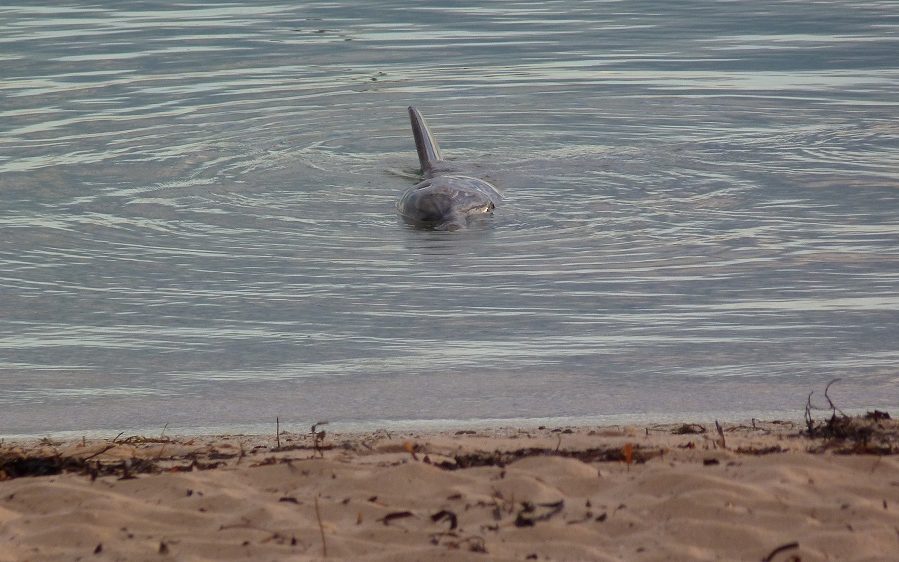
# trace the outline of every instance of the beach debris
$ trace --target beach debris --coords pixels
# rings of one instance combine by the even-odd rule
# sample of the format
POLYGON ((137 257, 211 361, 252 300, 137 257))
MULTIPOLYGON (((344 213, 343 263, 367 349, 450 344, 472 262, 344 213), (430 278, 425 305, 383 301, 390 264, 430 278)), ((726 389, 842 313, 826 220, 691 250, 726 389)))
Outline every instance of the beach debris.
MULTIPOLYGON (((323 557, 328 558, 327 545, 325 536, 324 527, 322 521, 319 507, 318 496, 314 496, 314 509, 320 533, 322 544, 322 553, 323 557)), ((315 427, 313 425, 313 433, 315 427)))
POLYGON ((715 420, 715 424, 716 428, 719 438, 715 442, 716 445, 723 449, 726 449, 726 442, 723 429, 721 425, 719 424, 718 420, 715 420))
MULTIPOLYGON (((808 396, 805 408, 805 418, 809 435, 814 436, 816 426, 811 413, 811 409, 822 409, 812 405, 811 401, 814 391, 811 391, 808 396)), ((835 419, 838 410, 829 396, 829 390, 832 385, 842 380, 838 378, 832 380, 825 386, 824 395, 832 411, 831 420, 835 419)), ((841 417, 846 417, 844 413, 840 410, 841 417)))
POLYGON ((94 455, 84 458, 62 456, 58 452, 51 455, 16 453, 0 453, 0 480, 7 480, 20 477, 51 476, 67 472, 79 472, 89 476, 94 479, 98 476, 106 476, 119 475, 124 479, 133 478, 134 473, 152 473, 159 472, 158 464, 155 460, 136 458, 112 463, 90 462, 94 455))
POLYGON ((135 479, 137 476, 132 475, 130 471, 131 465, 131 460, 129 459, 122 462, 122 474, 119 478, 119 480, 126 480, 135 479))
POLYGON ((766 557, 762 558, 762 562, 772 562, 777 555, 788 550, 799 548, 799 542, 792 542, 777 547, 770 552, 766 557))
POLYGON ((735 452, 739 454, 758 456, 761 456, 770 454, 787 452, 789 450, 778 445, 771 446, 758 448, 750 446, 746 447, 738 447, 735 452))
POLYGON ((807 437, 825 439, 822 445, 811 450, 811 452, 820 452, 831 450, 838 454, 861 454, 892 455, 899 454, 899 420, 893 420, 888 412, 876 410, 863 416, 848 416, 835 405, 829 394, 830 387, 841 379, 834 379, 825 386, 824 395, 832 414, 823 422, 816 421, 811 414, 812 409, 823 409, 812 405, 811 398, 814 392, 809 394, 805 408, 806 432, 807 437))
POLYGON ((870 420, 876 422, 884 420, 890 420, 892 419, 889 413, 884 411, 876 410, 876 409, 872 412, 867 412, 864 417, 866 420, 870 420))
POLYGON ((115 438, 112 441, 113 446, 123 444, 163 444, 173 442, 170 438, 164 436, 164 432, 160 437, 150 437, 138 435, 131 435, 119 441, 118 438, 125 433, 123 431, 115 438))
POLYGON ((311 433, 313 440, 313 449, 319 454, 321 458, 324 458, 324 447, 323 447, 326 434, 325 430, 318 430, 318 427, 330 423, 326 421, 315 422, 311 427, 311 433))
POLYGON ((464 538, 460 541, 460 545, 467 543, 469 551, 479 553, 487 553, 486 542, 484 538, 479 536, 473 536, 464 538))
POLYGON ((674 429, 670 432, 674 435, 702 434, 706 433, 707 431, 705 427, 701 425, 697 424, 689 424, 685 423, 674 429))
MULTIPOLYGON (((145 474, 190 472, 244 464, 258 466, 286 463, 299 460, 282 454, 292 450, 306 450, 318 458, 339 445, 327 443, 323 421, 313 424, 305 438, 292 442, 282 442, 279 450, 242 438, 229 448, 219 444, 203 444, 202 440, 173 438, 166 435, 166 430, 151 437, 127 436, 122 432, 111 439, 92 441, 81 438, 67 448, 64 444, 47 438, 29 449, 4 441, 0 446, 0 481, 24 477, 52 476, 64 473, 79 473, 93 480, 102 477, 129 479, 145 474)), ((844 414, 830 394, 838 380, 827 383, 824 392, 824 408, 813 407, 814 392, 808 395, 805 409, 806 417, 804 426, 790 422, 764 422, 783 427, 778 431, 793 430, 791 436, 805 438, 809 443, 803 447, 811 453, 829 452, 838 454, 899 455, 899 421, 887 411, 873 410, 857 417, 844 414), (816 419, 813 412, 820 409, 827 411, 826 417, 816 419)), ((471 449, 444 454, 430 450, 415 440, 402 441, 396 448, 444 470, 460 470, 484 466, 502 468, 523 458, 551 456, 576 459, 585 463, 623 462, 628 465, 641 464, 666 453, 665 446, 621 442, 587 448, 575 445, 561 446, 558 442, 562 430, 552 433, 557 441, 548 446, 501 449, 490 451, 471 449)), ((753 427, 715 424, 716 433, 699 424, 684 424, 657 430, 687 436, 704 432, 710 447, 726 448, 725 438, 744 430, 769 431, 756 420, 753 427)), ((734 454, 759 456, 781 453, 797 449, 795 442, 759 445, 745 442, 730 443, 734 454)), ((672 446, 680 449, 700 449, 700 442, 685 440, 672 446)))
MULTIPOLYGON (((623 447, 616 446, 569 450, 567 449, 524 448, 507 451, 479 452, 455 455, 452 461, 446 460, 434 465, 445 470, 454 470, 486 466, 494 466, 502 468, 515 461, 528 457, 553 456, 576 459, 586 463, 599 462, 621 462, 625 460, 623 447)), ((640 464, 663 454, 663 450, 659 448, 645 448, 632 444, 632 462, 640 464)))
POLYGON ((414 460, 419 461, 416 451, 419 450, 419 446, 412 441, 404 441, 402 446, 404 450, 410 454, 414 460))
POLYGON ((483 537, 475 535, 464 537, 453 531, 434 533, 430 535, 430 543, 436 546, 442 545, 451 550, 458 550, 465 546, 470 552, 483 553, 487 553, 486 542, 483 537), (444 543, 444 539, 448 539, 444 543))
POLYGON ((521 502, 522 508, 518 513, 514 522, 515 527, 530 527, 541 521, 546 521, 561 512, 564 508, 564 500, 560 500, 556 502, 542 503, 521 502), (543 512, 538 512, 539 507, 543 512))
POLYGON ((62 459, 58 457, 40 457, 36 458, 23 456, 18 458, 10 458, 4 459, 0 465, 0 481, 26 476, 44 476, 60 474, 69 463, 69 459, 62 459))
POLYGON ((435 523, 439 522, 445 519, 449 521, 450 525, 450 530, 455 530, 458 525, 458 520, 457 516, 454 512, 447 510, 442 510, 432 515, 431 516, 431 520, 435 523))
POLYGON ((385 526, 389 525, 391 521, 402 519, 415 516, 411 511, 397 511, 386 514, 384 517, 377 519, 377 520, 382 522, 385 526))

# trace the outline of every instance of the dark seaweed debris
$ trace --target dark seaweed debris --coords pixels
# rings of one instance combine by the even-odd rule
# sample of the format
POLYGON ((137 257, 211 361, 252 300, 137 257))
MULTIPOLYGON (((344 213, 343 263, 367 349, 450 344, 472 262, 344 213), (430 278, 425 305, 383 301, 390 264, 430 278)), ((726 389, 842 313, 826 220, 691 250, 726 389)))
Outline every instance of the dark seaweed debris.
POLYGON ((697 424, 684 424, 674 429, 671 433, 675 435, 703 434, 707 432, 706 428, 704 426, 697 424))
POLYGON ((864 454, 887 455, 899 454, 899 424, 887 418, 876 421, 872 418, 864 417, 853 417, 841 415, 832 415, 825 423, 816 426, 809 432, 809 436, 822 438, 826 441, 818 450, 831 450, 839 454, 864 454))
POLYGON ((100 476, 117 476, 122 480, 134 478, 138 474, 153 474, 163 472, 182 472, 196 470, 207 470, 217 468, 224 462, 204 462, 190 456, 185 458, 188 462, 181 464, 166 463, 163 467, 159 459, 135 458, 112 462, 92 460, 93 456, 84 458, 67 457, 57 454, 25 454, 17 452, 0 452, 0 481, 23 477, 51 476, 66 473, 80 473, 94 479, 100 476))
POLYGON ((5 456, 0 458, 0 479, 9 479, 27 476, 48 476, 60 474, 64 471, 76 471, 83 470, 87 467, 74 459, 55 457, 43 457, 5 456))
POLYGON ((788 450, 778 445, 774 445, 767 447, 754 447, 750 446, 746 447, 739 447, 736 449, 736 453, 745 455, 762 456, 766 455, 786 452, 788 450))
POLYGON ((824 395, 832 414, 825 421, 817 421, 812 416, 811 394, 809 394, 805 410, 806 426, 806 436, 823 439, 824 443, 813 452, 831 450, 839 454, 865 454, 888 455, 899 454, 899 421, 892 419, 889 413, 877 409, 862 416, 848 416, 834 404, 828 393, 831 386, 840 380, 836 378, 825 387, 824 395))
POLYGON ((559 513, 564 509, 564 500, 560 500, 556 502, 535 504, 528 502, 523 502, 521 510, 520 509, 513 524, 517 527, 529 527, 533 526, 538 522, 548 520, 559 513))
MULTIPOLYGON (((544 448, 525 448, 509 451, 477 452, 455 456, 454 461, 445 461, 435 465, 446 470, 453 470, 487 466, 504 467, 513 462, 527 457, 544 456, 553 456, 569 458, 574 458, 586 463, 599 462, 627 462, 625 451, 619 446, 614 447, 594 448, 578 450, 556 450, 544 448)), ((661 449, 645 449, 633 446, 632 462, 639 463, 644 463, 648 460, 662 454, 661 449)))
MULTIPOLYGON (((147 459, 134 459, 110 463, 106 463, 57 455, 47 455, 35 456, 5 453, 0 455, 0 480, 24 477, 47 476, 57 475, 66 472, 74 472, 89 475, 92 479, 101 476, 118 476, 122 479, 132 478, 134 474, 156 473, 160 471, 157 462, 147 459)), ((183 469, 190 469, 189 465, 183 469)))

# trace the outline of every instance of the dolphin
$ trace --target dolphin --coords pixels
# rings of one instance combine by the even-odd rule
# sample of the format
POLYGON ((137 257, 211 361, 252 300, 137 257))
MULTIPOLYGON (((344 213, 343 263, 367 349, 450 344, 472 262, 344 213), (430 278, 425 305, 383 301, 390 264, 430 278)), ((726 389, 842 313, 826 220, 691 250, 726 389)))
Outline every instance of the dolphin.
POLYGON ((397 202, 397 210, 406 222, 420 228, 451 231, 466 227, 470 218, 492 215, 494 209, 502 200, 500 193, 493 185, 481 179, 454 173, 451 166, 444 160, 437 141, 420 112, 411 105, 408 110, 421 169, 424 179, 407 190, 397 202))

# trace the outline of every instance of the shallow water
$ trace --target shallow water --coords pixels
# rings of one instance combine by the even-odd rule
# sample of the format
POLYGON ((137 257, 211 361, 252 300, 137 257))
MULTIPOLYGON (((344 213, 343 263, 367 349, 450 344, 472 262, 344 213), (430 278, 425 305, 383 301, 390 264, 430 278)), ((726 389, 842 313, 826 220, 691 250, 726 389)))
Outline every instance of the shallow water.
POLYGON ((896 407, 899 398, 899 8, 893 2, 450 2, 437 5, 231 2, 177 4, 109 1, 63 7, 20 2, 0 9, 0 435, 155 428, 243 428, 279 417, 285 423, 399 424, 414 420, 593 419, 655 418, 717 412, 735 418, 803 410, 808 393, 839 377, 830 394, 843 408, 896 407), (420 106, 453 163, 504 188, 506 200, 489 223, 456 233, 414 231, 397 220, 393 202, 416 178, 417 162, 405 107, 420 106))

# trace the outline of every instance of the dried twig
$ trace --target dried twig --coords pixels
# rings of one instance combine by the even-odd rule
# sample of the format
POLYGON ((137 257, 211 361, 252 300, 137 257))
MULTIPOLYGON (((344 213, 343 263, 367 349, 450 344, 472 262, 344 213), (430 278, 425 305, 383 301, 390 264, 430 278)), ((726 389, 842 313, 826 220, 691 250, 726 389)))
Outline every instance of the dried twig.
POLYGON ((447 510, 442 510, 431 516, 431 520, 436 523, 444 519, 448 520, 450 524, 450 530, 455 530, 458 525, 458 520, 457 516, 454 512, 447 510))
POLYGON ((836 417, 835 416, 838 411, 844 418, 846 415, 843 411, 836 407, 831 399, 828 394, 829 388, 835 383, 841 380, 840 378, 836 378, 831 381, 826 385, 824 393, 825 397, 829 404, 832 410, 832 416, 836 417))
POLYGON ((324 454, 322 446, 323 445, 326 434, 325 430, 317 431, 318 426, 324 425, 328 423, 326 420, 321 422, 317 422, 311 426, 311 434, 313 438, 313 447, 316 452, 324 459, 324 454))
POLYGON ((324 529, 321 518, 317 495, 314 498, 314 506, 315 512, 319 527, 322 543, 322 547, 323 557, 327 558, 327 548, 324 529))
POLYGON ((238 465, 240 464, 242 459, 246 456, 246 452, 245 450, 243 440, 239 441, 239 454, 236 463, 238 465))
POLYGON ((793 542, 791 543, 785 544, 778 547, 771 551, 767 556, 762 559, 762 562, 772 562, 775 556, 780 553, 789 550, 794 549, 799 547, 799 542, 793 542))
POLYGON ((811 414, 812 405, 811 402, 811 398, 814 392, 815 391, 811 391, 808 396, 807 401, 805 408, 805 418, 807 429, 809 435, 813 435, 814 431, 814 421, 811 414))
POLYGON ((88 456, 82 458, 81 461, 86 461, 94 458, 116 447, 116 444, 110 444, 101 450, 95 453, 88 456))
POLYGON ((410 511, 398 511, 396 512, 392 512, 379 519, 385 526, 389 525, 391 521, 405 518, 410 517, 414 517, 414 514, 410 511))
POLYGON ((556 502, 533 504, 529 502, 522 502, 522 508, 517 515, 514 525, 517 527, 529 527, 533 526, 538 522, 547 520, 559 513, 564 509, 564 500, 560 500, 556 502), (537 507, 547 508, 547 511, 539 515, 535 515, 537 507))
POLYGON ((715 420, 715 424, 718 434, 720 438, 717 443, 722 449, 726 449, 726 442, 722 426, 721 426, 717 420, 715 420))

